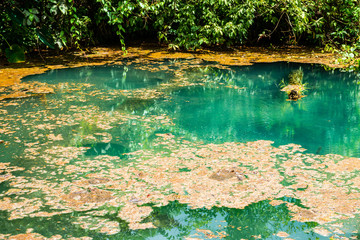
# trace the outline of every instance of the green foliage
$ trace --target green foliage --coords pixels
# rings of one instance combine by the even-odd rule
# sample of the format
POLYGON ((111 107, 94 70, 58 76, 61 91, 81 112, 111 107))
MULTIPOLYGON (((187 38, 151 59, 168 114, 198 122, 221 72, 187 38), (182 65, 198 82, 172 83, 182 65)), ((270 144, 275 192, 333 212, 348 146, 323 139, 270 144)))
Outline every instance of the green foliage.
POLYGON ((221 0, 217 1, 209 0, 197 1, 180 1, 176 2, 167 0, 158 5, 158 10, 154 12, 155 16, 154 26, 158 33, 159 40, 163 40, 166 42, 172 42, 173 46, 188 49, 195 49, 205 45, 209 46, 214 45, 224 45, 243 44, 247 37, 249 28, 252 24, 254 19, 255 7, 252 1, 243 1, 231 0, 225 1, 221 0))
POLYGON ((289 84, 294 85, 300 85, 302 84, 303 76, 303 72, 302 68, 298 68, 300 69, 295 70, 290 73, 288 77, 289 79, 289 84))
MULTIPOLYGON (((3 28, 0 27, 0 34, 10 41, 30 49, 36 48, 39 42, 50 48, 57 47, 61 49, 69 47, 79 47, 87 44, 90 40, 93 29, 87 27, 90 22, 90 16, 87 16, 88 12, 91 7, 86 7, 86 0, 79 3, 81 11, 78 11, 75 1, 69 0, 56 1, 54 0, 30 0, 25 3, 13 0, 5 0, 0 6, 4 11, 0 13, 0 20, 3 24, 3 28), (76 12, 80 12, 79 16, 76 12)), ((4 43, 0 42, 0 47, 4 48, 4 43)))
MULTIPOLYGON (((6 10, 0 12, 0 33, 13 44, 17 44, 30 50, 37 48, 38 42, 43 43, 42 47, 65 49, 75 47, 79 48, 94 44, 114 42, 119 42, 123 47, 129 39, 147 37, 156 38, 161 42, 167 43, 169 47, 175 50, 179 49, 192 50, 206 46, 221 46, 267 44, 299 44, 321 46, 330 46, 339 50, 344 46, 354 46, 356 50, 360 48, 360 6, 357 0, 321 0, 315 1, 303 0, 176 0, 151 1, 147 0, 33 0, 23 1, 17 0, 5 0, 0 3, 0 8, 6 10)), ((7 46, 1 38, 0 48, 4 50, 7 46)))
POLYGON ((16 44, 14 44, 9 47, 10 48, 5 49, 5 54, 9 62, 12 63, 24 62, 25 60, 25 53, 24 48, 16 44))
POLYGON ((303 69, 300 67, 299 69, 291 71, 289 75, 288 76, 288 80, 286 84, 283 78, 281 82, 280 83, 281 90, 284 91, 290 96, 291 92, 294 91, 300 96, 297 97, 301 97, 306 90, 307 90, 306 85, 308 84, 304 83, 303 82, 303 78, 304 72, 303 74, 303 69))
POLYGON ((36 34, 40 41, 44 43, 47 46, 52 49, 56 48, 55 47, 52 37, 49 32, 48 32, 46 28, 41 30, 37 29, 35 30, 36 34))

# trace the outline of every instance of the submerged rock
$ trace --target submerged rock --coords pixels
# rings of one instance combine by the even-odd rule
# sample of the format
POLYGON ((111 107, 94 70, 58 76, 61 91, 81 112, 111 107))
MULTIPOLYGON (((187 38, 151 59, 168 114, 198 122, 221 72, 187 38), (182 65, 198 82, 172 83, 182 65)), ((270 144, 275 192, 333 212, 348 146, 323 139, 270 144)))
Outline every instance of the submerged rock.
POLYGON ((237 167, 233 167, 231 168, 225 168, 221 169, 215 173, 212 174, 209 178, 214 180, 221 181, 222 181, 235 177, 240 181, 244 180, 243 179, 243 174, 240 169, 236 168, 237 167))
POLYGON ((70 193, 62 196, 63 200, 67 201, 70 206, 81 206, 87 203, 101 203, 113 199, 113 193, 109 191, 103 190, 96 188, 90 188, 90 187, 84 190, 70 193))
POLYGON ((300 98, 300 93, 299 92, 295 90, 291 90, 291 92, 289 94, 289 99, 292 100, 296 100, 300 98))

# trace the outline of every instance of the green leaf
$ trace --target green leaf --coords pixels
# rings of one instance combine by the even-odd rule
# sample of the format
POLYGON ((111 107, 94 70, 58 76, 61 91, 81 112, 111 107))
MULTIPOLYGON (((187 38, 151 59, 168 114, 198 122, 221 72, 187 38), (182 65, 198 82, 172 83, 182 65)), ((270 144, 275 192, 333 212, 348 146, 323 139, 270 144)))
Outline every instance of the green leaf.
POLYGON ((15 9, 11 11, 10 10, 8 14, 12 21, 21 26, 23 23, 24 18, 25 18, 23 13, 17 9, 15 9))
POLYGON ((59 9, 65 16, 68 9, 67 6, 64 4, 60 4, 59 7, 59 9))
POLYGON ((50 48, 53 49, 55 48, 54 40, 52 36, 48 31, 48 30, 44 28, 40 29, 42 30, 36 29, 36 34, 40 40, 42 42, 50 48))
POLYGON ((11 63, 15 63, 24 62, 25 60, 25 53, 24 48, 19 46, 20 45, 14 44, 9 48, 5 49, 5 54, 7 58, 7 60, 11 63))
POLYGON ((34 16, 35 23, 36 21, 38 23, 39 22, 39 18, 35 15, 34 16))
POLYGON ((35 8, 30 9, 28 10, 33 14, 39 14, 39 11, 35 8))
POLYGON ((55 14, 53 15, 57 15, 57 8, 58 10, 57 5, 53 5, 50 9, 50 13, 55 14))

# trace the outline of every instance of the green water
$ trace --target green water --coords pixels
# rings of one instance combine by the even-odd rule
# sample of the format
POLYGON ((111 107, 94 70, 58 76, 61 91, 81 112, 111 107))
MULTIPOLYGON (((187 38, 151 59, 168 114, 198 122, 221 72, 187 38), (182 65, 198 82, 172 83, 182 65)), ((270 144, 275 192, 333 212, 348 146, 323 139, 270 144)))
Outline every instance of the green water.
POLYGON ((29 76, 24 78, 23 81, 33 80, 46 82, 49 83, 60 83, 73 82, 95 84, 98 88, 111 89, 132 89, 148 87, 168 81, 171 75, 165 71, 161 72, 153 72, 146 70, 134 69, 134 66, 110 65, 112 66, 105 66, 85 67, 57 70, 51 70, 42 75, 29 76))
MULTIPOLYGON (((208 239, 202 230, 209 230, 214 234, 213 239, 256 239, 255 236, 261 235, 263 239, 282 239, 274 235, 280 231, 286 232, 294 239, 327 239, 318 234, 312 232, 311 229, 318 225, 315 223, 303 223, 290 220, 289 211, 284 204, 275 207, 270 205, 267 200, 249 206, 242 210, 237 209, 221 208, 215 207, 209 210, 204 208, 200 209, 191 209, 187 205, 176 202, 172 202, 164 207, 154 207, 153 213, 143 221, 152 221, 157 228, 153 229, 133 231, 126 228, 126 222, 118 218, 114 215, 105 215, 98 218, 109 219, 120 223, 121 233, 106 237, 108 239, 182 239, 185 237, 196 237, 202 239, 208 239)), ((96 239, 103 239, 105 236, 94 231, 89 230, 85 231, 76 225, 68 224, 81 215, 86 217, 87 213, 75 213, 70 215, 55 216, 49 219, 29 219, 15 220, 10 222, 2 220, 7 216, 1 213, 2 219, 0 219, 3 232, 15 234, 22 230, 23 231, 30 227, 35 229, 39 233, 46 237, 50 237, 56 234, 60 234, 65 237, 80 237, 86 235, 94 237, 96 239)))
MULTIPOLYGON (((95 103, 105 110, 122 109, 135 111, 139 114, 153 113, 158 114, 164 112, 174 118, 180 132, 184 130, 194 138, 207 142, 219 143, 231 141, 247 142, 261 139, 274 141, 275 146, 291 143, 299 144, 311 153, 324 154, 332 153, 347 156, 360 157, 360 110, 359 77, 353 73, 345 73, 338 70, 326 71, 320 66, 288 63, 276 63, 272 64, 256 64, 252 66, 240 67, 234 67, 229 70, 223 70, 203 67, 201 71, 193 70, 194 74, 189 76, 195 82, 199 79, 207 78, 205 86, 186 87, 171 92, 171 101, 157 101, 155 105, 152 101, 138 100, 126 100, 118 98, 113 101, 95 103), (304 72, 304 80, 307 89, 305 93, 306 97, 296 102, 286 102, 287 95, 283 92, 279 91, 281 79, 286 79, 290 72, 301 67, 304 72), (238 86, 240 90, 226 87, 227 85, 238 86)), ((26 77, 25 81, 32 80, 50 83, 74 82, 94 84, 98 89, 138 89, 155 86, 169 81, 173 76, 168 72, 153 72, 146 70, 139 70, 131 66, 86 67, 71 69, 53 70, 44 74, 26 77)))
MULTIPOLYGON (((203 66, 184 70, 186 76, 192 84, 202 82, 200 86, 166 86, 175 80, 175 70, 180 69, 168 61, 152 66, 156 68, 163 65, 168 66, 168 71, 138 69, 139 65, 88 67, 50 71, 44 74, 26 77, 24 81, 37 81, 49 83, 57 93, 41 97, 3 101, 0 109, 7 110, 0 115, 0 123, 5 133, 0 137, 7 143, 0 146, 0 162, 8 162, 25 170, 12 173, 16 177, 59 182, 64 181, 75 181, 95 171, 101 171, 90 167, 72 175, 62 175, 63 168, 55 164, 49 164, 52 158, 62 160, 66 157, 46 152, 54 147, 86 147, 81 156, 71 158, 69 165, 79 166, 84 161, 96 161, 99 156, 111 156, 120 157, 101 169, 114 168, 128 164, 128 153, 142 149, 152 149, 160 152, 165 150, 153 145, 152 141, 158 133, 170 133, 191 141, 202 141, 206 143, 243 142, 259 140, 272 140, 275 146, 292 143, 299 144, 311 153, 323 154, 332 153, 348 156, 360 157, 360 110, 359 87, 356 74, 325 70, 319 66, 281 63, 261 64, 245 67, 233 67, 227 70, 203 66), (301 67, 304 71, 304 81, 307 85, 306 97, 296 102, 286 101, 287 95, 279 90, 279 83, 292 71, 301 67), (165 95, 150 100, 136 97, 128 97, 119 90, 140 90, 161 88, 165 95), (163 123, 158 117, 167 115, 174 124, 163 123), (31 169, 44 169, 37 173, 31 169), (111 127, 106 126, 110 121, 111 127)), ((285 204, 272 207, 267 200, 251 204, 243 209, 234 209, 222 207, 192 209, 187 205, 172 201, 166 206, 153 208, 153 213, 143 222, 152 222, 159 228, 144 230, 129 230, 126 222, 116 216, 118 209, 108 211, 113 213, 96 218, 119 222, 120 232, 114 235, 102 234, 95 230, 86 230, 73 223, 79 217, 92 215, 87 212, 76 212, 48 217, 26 217, 9 221, 7 211, 0 211, 0 234, 14 234, 23 233, 30 227, 47 238, 60 233, 63 237, 89 236, 99 239, 178 239, 186 237, 208 238, 199 229, 210 230, 218 240, 223 236, 216 232, 223 232, 226 239, 254 239, 258 234, 264 239, 282 239, 274 235, 280 231, 286 232, 294 239, 329 239, 311 231, 318 224, 310 222, 304 223, 293 221, 285 204)), ((12 188, 7 180, 0 184, 0 195, 12 188)), ((359 225, 353 222, 343 236, 352 236, 351 232, 359 225)), ((26 196, 30 198, 42 197, 41 192, 35 192, 26 196)), ((182 168, 179 172, 189 172, 189 168, 182 168)), ((286 199, 302 206, 297 200, 286 199)))
POLYGON ((326 71, 318 66, 280 63, 274 64, 257 64, 247 67, 235 67, 230 70, 209 70, 209 87, 197 86, 181 89, 173 93, 171 104, 165 103, 166 107, 175 118, 177 124, 205 142, 214 142, 218 143, 230 141, 248 142, 261 139, 274 141, 275 146, 291 143, 299 144, 311 153, 324 154, 332 153, 350 156, 360 157, 360 95, 357 74, 343 73, 339 71, 326 71), (279 91, 279 83, 282 79, 286 79, 289 73, 300 67, 304 70, 304 81, 308 89, 305 93, 306 97, 296 102, 288 102, 286 94, 279 91), (212 81, 244 87, 245 89, 239 90, 211 85, 212 81))

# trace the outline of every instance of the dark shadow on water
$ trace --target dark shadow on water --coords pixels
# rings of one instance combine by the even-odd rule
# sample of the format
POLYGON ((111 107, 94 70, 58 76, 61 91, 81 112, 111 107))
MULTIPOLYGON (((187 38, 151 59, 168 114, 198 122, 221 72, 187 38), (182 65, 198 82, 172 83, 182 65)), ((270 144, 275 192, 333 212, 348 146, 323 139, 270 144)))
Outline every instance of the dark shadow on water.
POLYGON ((128 152, 128 149, 124 146, 119 144, 108 142, 110 143, 103 143, 87 144, 82 146, 85 147, 89 147, 89 149, 83 154, 86 156, 95 156, 102 155, 119 156, 123 156, 123 154, 128 152))
POLYGON ((127 98, 123 103, 115 108, 117 110, 123 110, 128 112, 132 112, 138 114, 143 114, 144 112, 145 111, 155 103, 155 100, 153 99, 147 99, 131 98, 127 98))

